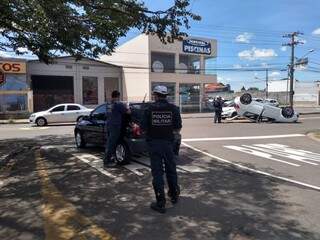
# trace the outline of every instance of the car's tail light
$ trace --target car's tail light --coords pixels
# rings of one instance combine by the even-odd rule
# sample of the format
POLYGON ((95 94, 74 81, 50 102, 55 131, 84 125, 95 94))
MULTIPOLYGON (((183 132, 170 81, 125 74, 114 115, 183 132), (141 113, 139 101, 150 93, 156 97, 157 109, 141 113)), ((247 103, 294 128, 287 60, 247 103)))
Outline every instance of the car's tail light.
POLYGON ((140 137, 142 135, 142 131, 140 126, 138 124, 134 123, 132 125, 132 131, 133 137, 140 137))

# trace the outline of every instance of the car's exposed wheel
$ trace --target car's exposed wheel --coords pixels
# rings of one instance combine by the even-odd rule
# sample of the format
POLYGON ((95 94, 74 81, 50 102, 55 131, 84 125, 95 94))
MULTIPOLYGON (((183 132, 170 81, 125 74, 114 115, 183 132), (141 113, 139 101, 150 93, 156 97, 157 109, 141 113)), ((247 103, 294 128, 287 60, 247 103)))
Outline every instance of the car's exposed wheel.
POLYGON ((130 163, 131 158, 131 154, 129 149, 127 145, 123 142, 119 142, 116 148, 116 151, 115 158, 118 164, 122 165, 130 163))
POLYGON ((76 131, 75 134, 75 141, 77 148, 84 148, 86 145, 86 143, 84 139, 83 140, 83 136, 80 131, 76 131))
POLYGON ((288 118, 289 118, 293 117, 294 113, 294 111, 292 107, 283 107, 282 109, 282 113, 283 117, 288 118))
POLYGON ((47 122, 45 118, 44 117, 40 117, 36 119, 36 122, 37 126, 43 126, 47 125, 47 122))
POLYGON ((76 121, 77 122, 81 121, 83 117, 84 116, 79 116, 76 121))
POLYGON ((251 103, 252 102, 252 98, 251 94, 247 93, 244 93, 240 98, 240 102, 245 105, 247 105, 251 103))

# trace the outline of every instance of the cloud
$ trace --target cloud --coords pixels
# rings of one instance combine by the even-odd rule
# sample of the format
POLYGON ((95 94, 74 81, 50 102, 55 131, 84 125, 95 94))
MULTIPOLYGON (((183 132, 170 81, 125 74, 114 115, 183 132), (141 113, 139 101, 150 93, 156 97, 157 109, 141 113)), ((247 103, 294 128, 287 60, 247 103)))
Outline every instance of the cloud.
POLYGON ((275 77, 281 75, 280 72, 276 71, 273 71, 270 75, 271 77, 275 77))
POLYGON ((274 49, 261 49, 254 47, 252 49, 243 51, 238 53, 239 58, 242 60, 251 60, 249 61, 258 60, 267 59, 272 58, 278 56, 274 49))
POLYGON ((0 51, 0 57, 5 58, 10 58, 13 56, 4 51, 0 51))
POLYGON ((287 51, 287 47, 286 46, 282 46, 280 49, 281 51, 286 52, 287 51))
POLYGON ((28 49, 24 47, 20 47, 16 49, 18 50, 17 51, 21 53, 24 53, 28 52, 28 49))
POLYGON ((244 32, 244 33, 239 35, 235 38, 235 42, 242 43, 250 43, 250 41, 254 35, 252 33, 244 32))
POLYGON ((312 35, 315 35, 320 36, 320 28, 315 29, 312 33, 312 35))

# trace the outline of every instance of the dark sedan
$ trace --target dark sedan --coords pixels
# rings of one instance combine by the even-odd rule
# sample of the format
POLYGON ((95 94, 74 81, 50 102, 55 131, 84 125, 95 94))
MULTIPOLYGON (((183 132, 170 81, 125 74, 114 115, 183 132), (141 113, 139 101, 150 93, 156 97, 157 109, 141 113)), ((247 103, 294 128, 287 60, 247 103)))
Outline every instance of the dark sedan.
MULTIPOLYGON (((140 127, 141 121, 145 110, 150 103, 130 103, 131 114, 125 117, 121 139, 118 143, 116 150, 116 161, 121 164, 129 163, 132 155, 140 155, 147 152, 147 145, 145 140, 145 136, 140 127)), ((86 116, 79 120, 76 125, 74 130, 76 146, 79 148, 83 148, 90 144, 104 146, 107 140, 106 127, 106 116, 107 102, 95 108, 88 117, 86 116)), ((178 155, 181 142, 181 137, 180 133, 175 134, 174 149, 175 154, 178 155)))

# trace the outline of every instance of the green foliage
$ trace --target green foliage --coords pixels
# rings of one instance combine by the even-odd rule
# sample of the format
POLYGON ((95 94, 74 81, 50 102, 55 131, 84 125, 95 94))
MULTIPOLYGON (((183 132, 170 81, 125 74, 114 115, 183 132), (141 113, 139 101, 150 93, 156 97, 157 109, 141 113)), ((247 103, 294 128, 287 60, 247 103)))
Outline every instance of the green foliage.
POLYGON ((40 60, 48 63, 54 57, 62 53, 71 55, 80 58, 84 56, 96 58, 101 54, 110 54, 116 46, 119 38, 125 36, 130 29, 135 28, 144 33, 151 34, 156 34, 164 43, 172 41, 186 35, 185 30, 189 28, 189 20, 200 20, 200 17, 187 10, 191 0, 175 0, 173 6, 166 10, 162 11, 152 11, 147 8, 142 1, 134 0, 25 0, 0 0, 0 50, 12 50, 19 54, 23 54, 20 48, 26 48, 33 53, 38 56, 40 60))

